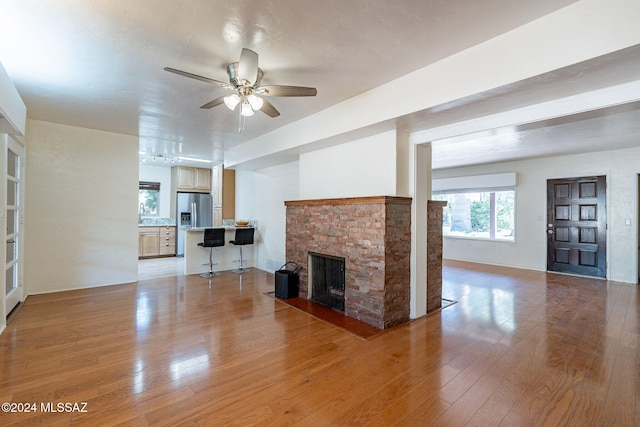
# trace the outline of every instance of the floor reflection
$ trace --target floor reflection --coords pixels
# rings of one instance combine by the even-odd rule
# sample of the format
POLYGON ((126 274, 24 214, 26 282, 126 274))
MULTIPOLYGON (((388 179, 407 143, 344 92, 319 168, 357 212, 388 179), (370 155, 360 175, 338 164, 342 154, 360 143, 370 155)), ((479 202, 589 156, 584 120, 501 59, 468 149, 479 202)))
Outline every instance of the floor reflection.
POLYGON ((132 380, 134 393, 137 394, 143 392, 145 388, 144 363, 143 360, 138 358, 135 363, 133 371, 134 371, 132 380))
POLYGON ((506 332, 512 332, 516 327, 516 321, 514 313, 514 296, 512 291, 502 289, 479 287, 466 284, 462 286, 462 296, 459 301, 465 316, 470 320, 478 322, 484 325, 492 325, 506 332))
POLYGON ((172 380, 177 381, 185 377, 196 374, 200 372, 208 370, 210 366, 209 354, 202 354, 197 356, 187 357, 175 360, 170 363, 170 375, 172 380))
POLYGON ((149 303, 149 299, 146 292, 142 292, 137 295, 136 302, 136 330, 140 333, 147 330, 147 329, 151 323, 153 313, 149 303))
POLYGON ((519 319, 516 302, 516 292, 518 292, 518 285, 509 277, 492 274, 486 274, 468 277, 470 273, 451 267, 443 270, 443 297, 459 301, 452 308, 446 309, 443 314, 445 321, 442 326, 446 331, 456 334, 470 337, 492 343, 500 342, 505 345, 511 345, 511 338, 519 325, 519 319), (474 325, 470 330, 469 325, 474 325))

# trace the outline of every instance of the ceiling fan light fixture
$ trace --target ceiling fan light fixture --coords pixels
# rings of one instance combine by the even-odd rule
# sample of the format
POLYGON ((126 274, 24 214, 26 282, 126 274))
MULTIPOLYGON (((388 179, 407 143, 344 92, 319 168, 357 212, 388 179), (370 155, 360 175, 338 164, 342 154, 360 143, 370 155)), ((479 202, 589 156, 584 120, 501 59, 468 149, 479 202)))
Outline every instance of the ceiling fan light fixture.
POLYGON ((202 109, 209 109, 224 104, 232 111, 240 104, 238 116, 240 124, 239 131, 245 130, 245 117, 253 116, 255 111, 260 111, 272 118, 280 116, 280 112, 265 97, 302 97, 317 96, 317 88, 310 87, 279 85, 273 85, 261 86, 263 71, 258 65, 258 54, 250 49, 243 48, 238 62, 229 63, 226 68, 229 79, 228 83, 166 66, 163 70, 182 76, 212 84, 235 92, 228 96, 220 96, 201 106, 202 109))
POLYGON ((246 117, 255 115, 254 114, 254 112, 252 108, 250 103, 246 100, 242 103, 241 114, 241 115, 246 117))
POLYGON ((257 111, 261 109, 263 105, 263 99, 253 94, 252 94, 247 97, 248 102, 251 106, 252 109, 257 111))
POLYGON ((224 97, 224 102, 225 104, 230 110, 234 110, 238 103, 240 103, 241 99, 239 95, 234 93, 234 94, 224 97))

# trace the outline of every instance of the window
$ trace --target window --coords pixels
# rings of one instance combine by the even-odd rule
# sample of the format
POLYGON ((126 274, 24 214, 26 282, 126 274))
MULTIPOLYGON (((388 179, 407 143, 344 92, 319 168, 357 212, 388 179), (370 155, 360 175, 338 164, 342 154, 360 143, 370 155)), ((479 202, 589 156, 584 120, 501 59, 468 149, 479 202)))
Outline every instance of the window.
POLYGON ((514 241, 515 221, 515 193, 517 182, 517 176, 516 171, 496 174, 471 176, 462 176, 436 179, 432 180, 433 199, 447 201, 447 206, 443 210, 443 234, 449 237, 472 238, 505 241, 514 241))
POLYGON ((433 195, 433 199, 446 201, 447 205, 443 210, 443 232, 444 236, 478 238, 514 241, 515 191, 511 190, 500 191, 456 192, 442 192, 433 195))
POLYGON ((139 184, 139 216, 159 216, 159 203, 160 183, 156 182, 145 182, 141 181, 139 184))

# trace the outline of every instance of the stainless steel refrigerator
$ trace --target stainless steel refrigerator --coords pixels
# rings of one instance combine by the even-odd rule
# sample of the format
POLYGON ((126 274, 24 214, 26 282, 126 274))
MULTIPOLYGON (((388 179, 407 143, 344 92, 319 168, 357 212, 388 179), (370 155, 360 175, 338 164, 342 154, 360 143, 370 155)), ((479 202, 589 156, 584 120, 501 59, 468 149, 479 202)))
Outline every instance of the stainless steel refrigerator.
POLYGON ((177 193, 177 207, 176 218, 178 226, 177 229, 176 255, 184 257, 185 227, 211 227, 213 219, 213 203, 212 196, 208 194, 190 193, 177 193))

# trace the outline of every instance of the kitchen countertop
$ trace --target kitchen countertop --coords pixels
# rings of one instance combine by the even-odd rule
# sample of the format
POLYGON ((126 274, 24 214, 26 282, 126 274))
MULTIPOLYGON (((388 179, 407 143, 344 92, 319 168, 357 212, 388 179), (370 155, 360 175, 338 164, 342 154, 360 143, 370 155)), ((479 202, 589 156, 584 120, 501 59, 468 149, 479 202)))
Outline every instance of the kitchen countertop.
POLYGON ((227 226, 207 227, 195 227, 183 226, 179 229, 184 230, 188 232, 192 232, 203 231, 208 228, 223 228, 228 231, 233 231, 237 229, 238 228, 252 228, 250 227, 229 226, 228 225, 227 226))
MULTIPOLYGON (((178 228, 181 230, 188 231, 186 232, 193 231, 202 231, 207 228, 223 228, 226 230, 235 230, 238 228, 257 228, 257 220, 245 220, 250 224, 247 226, 236 226, 236 220, 227 219, 223 221, 222 226, 201 227, 181 226, 178 228)), ((238 219, 237 221, 246 221, 244 220, 238 219)))

